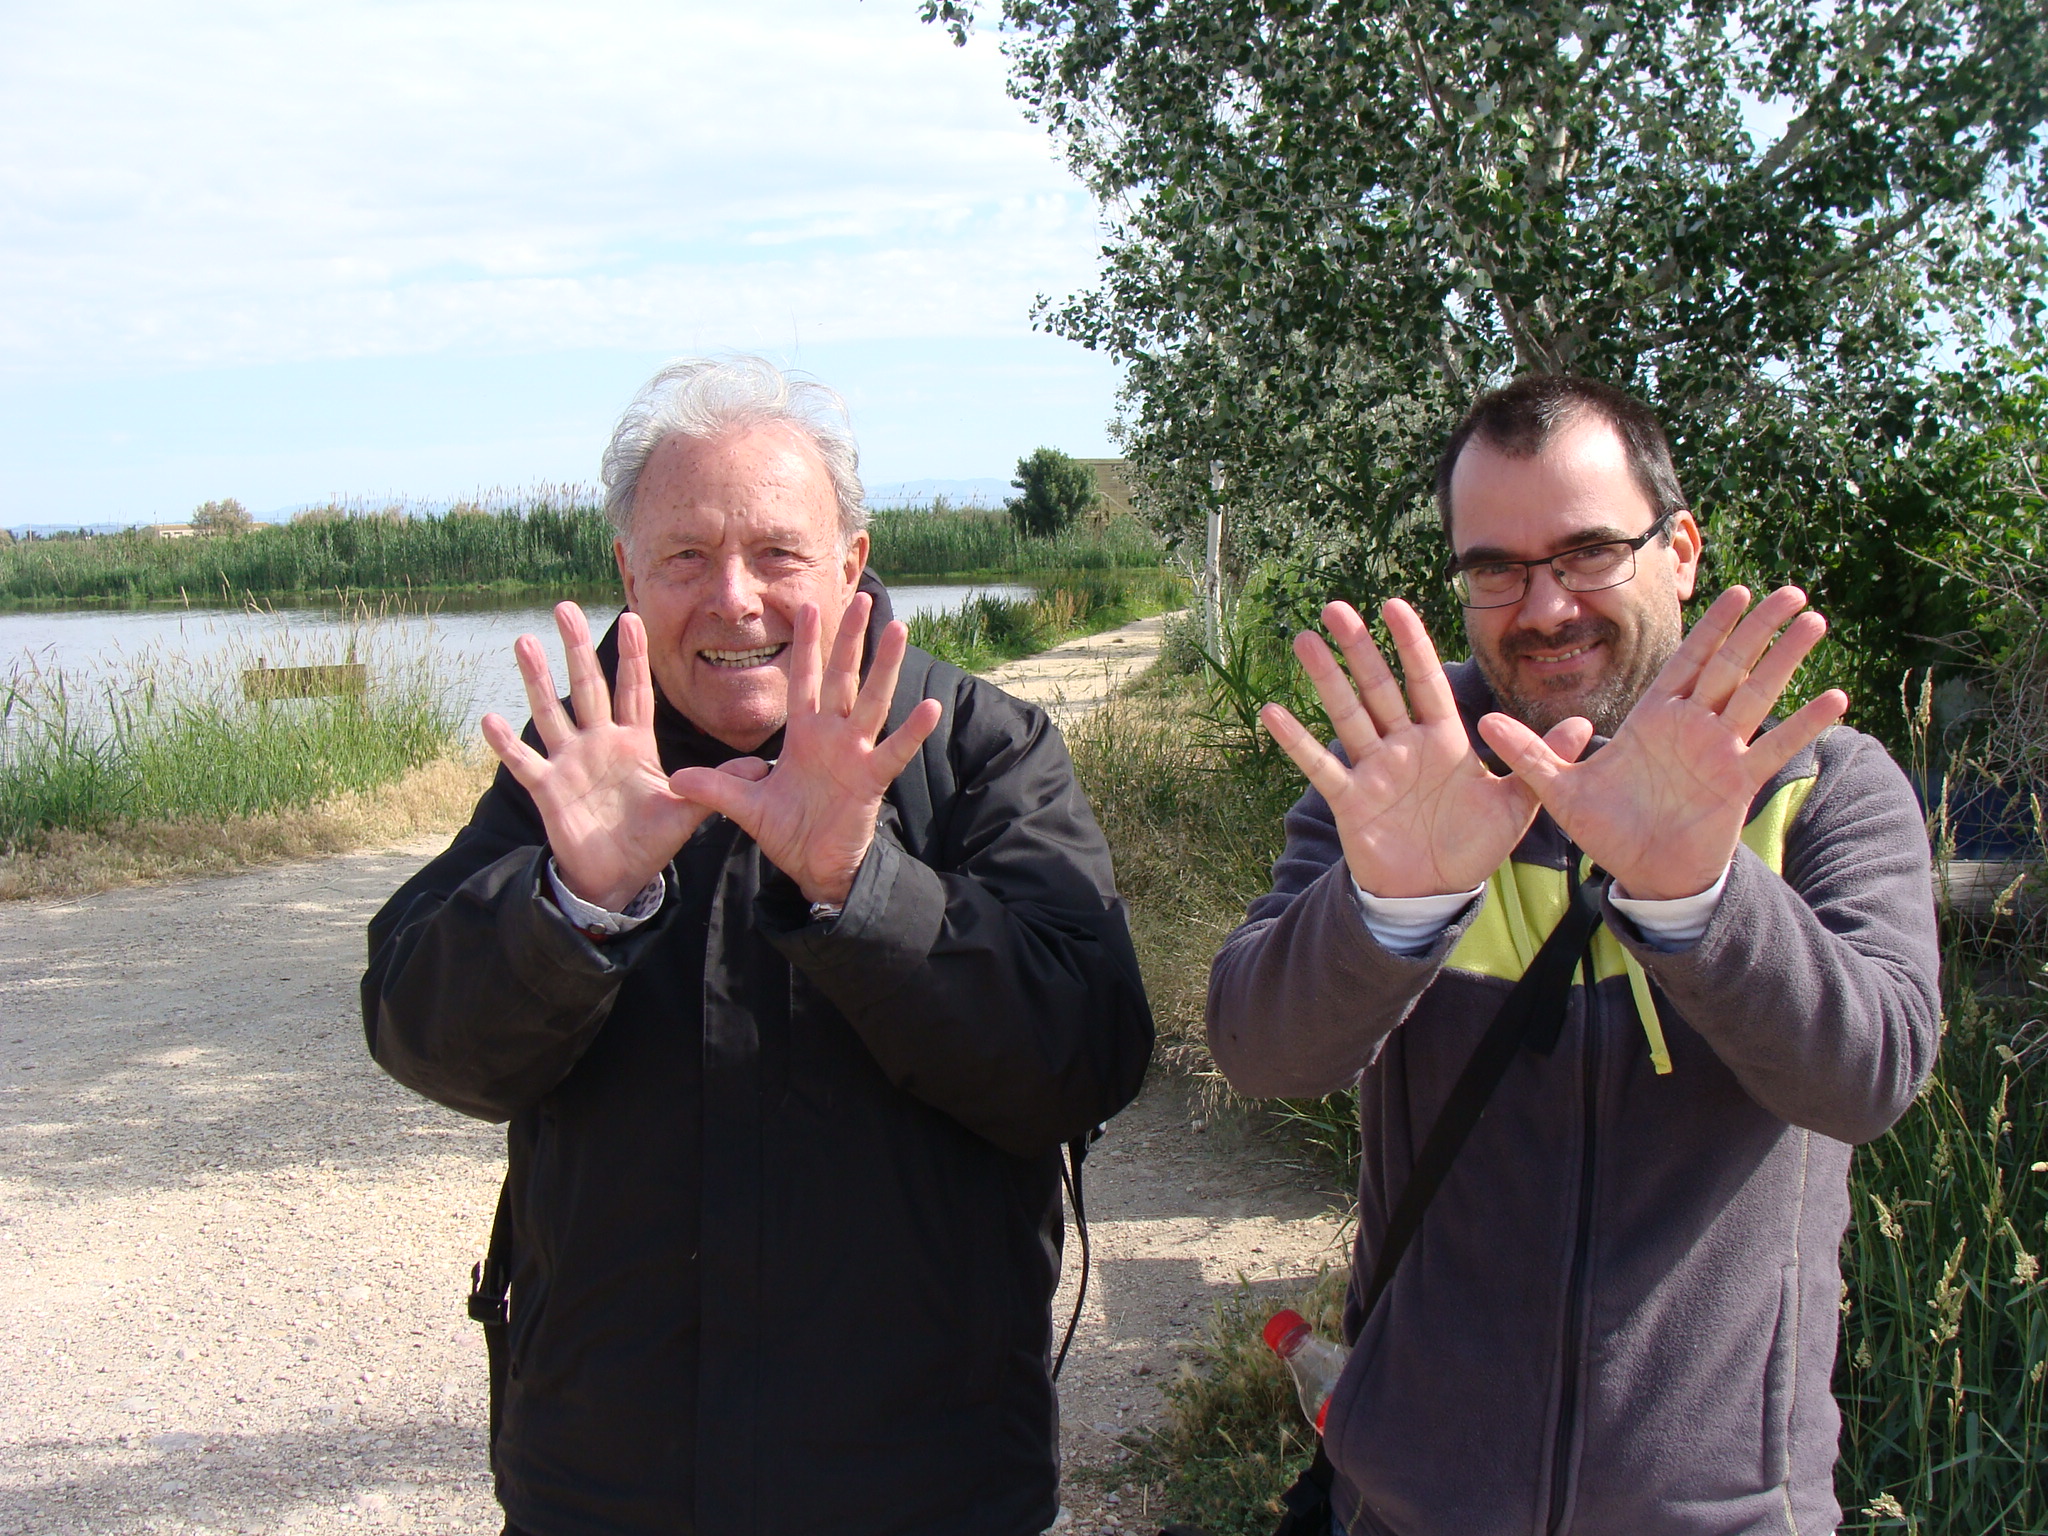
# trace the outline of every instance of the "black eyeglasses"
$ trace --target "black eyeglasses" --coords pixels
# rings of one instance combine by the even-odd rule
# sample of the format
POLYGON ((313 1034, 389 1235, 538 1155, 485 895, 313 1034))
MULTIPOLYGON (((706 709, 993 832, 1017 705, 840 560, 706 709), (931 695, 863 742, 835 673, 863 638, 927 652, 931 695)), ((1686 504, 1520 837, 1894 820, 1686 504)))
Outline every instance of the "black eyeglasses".
POLYGON ((1472 610, 1516 605, 1527 595, 1533 568, 1548 565, 1561 589, 1577 593, 1597 591, 1625 584, 1635 575, 1637 552, 1664 532, 1681 509, 1673 509, 1659 516, 1641 537, 1590 544, 1535 560, 1484 560, 1466 564, 1453 557, 1446 575, 1461 605, 1472 610))

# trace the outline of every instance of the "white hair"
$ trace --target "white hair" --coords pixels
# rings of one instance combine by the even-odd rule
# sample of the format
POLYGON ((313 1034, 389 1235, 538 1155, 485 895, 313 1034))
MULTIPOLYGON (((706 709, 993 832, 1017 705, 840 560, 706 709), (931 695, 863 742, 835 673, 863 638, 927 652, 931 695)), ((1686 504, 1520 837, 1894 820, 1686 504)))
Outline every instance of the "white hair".
POLYGON ((840 539, 846 543, 867 526, 868 517, 858 470, 858 452, 842 396, 814 379, 787 374, 762 357, 742 355, 721 359, 685 358, 666 364, 642 387, 621 417, 602 459, 606 517, 621 540, 628 536, 638 484, 649 459, 662 442, 674 436, 702 443, 739 429, 779 423, 799 433, 817 452, 830 478, 838 507, 840 539))

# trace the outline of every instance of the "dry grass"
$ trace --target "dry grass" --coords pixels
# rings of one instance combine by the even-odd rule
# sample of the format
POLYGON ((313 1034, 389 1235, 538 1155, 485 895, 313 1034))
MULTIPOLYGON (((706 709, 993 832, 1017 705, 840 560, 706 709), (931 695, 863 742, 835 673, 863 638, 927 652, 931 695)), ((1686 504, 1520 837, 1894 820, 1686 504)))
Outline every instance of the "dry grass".
POLYGON ((1129 903, 1133 933, 1159 1032, 1158 1058, 1171 1069, 1204 1078, 1216 1100, 1223 1094, 1204 1040, 1203 1019, 1209 963, 1252 899, 1268 889, 1270 865, 1281 845, 1283 813, 1301 791, 1289 764, 1267 777, 1228 769, 1194 680, 1156 668, 1098 712, 1069 728, 1068 738, 1080 778, 1110 843, 1120 890, 1129 903))
POLYGON ((278 862, 404 842, 457 830, 468 818, 496 764, 473 757, 449 757, 413 769, 398 780, 366 791, 344 793, 312 806, 228 820, 160 820, 119 825, 103 833, 56 831, 45 834, 28 850, 0 858, 0 900, 63 899, 119 887, 235 871, 278 862))

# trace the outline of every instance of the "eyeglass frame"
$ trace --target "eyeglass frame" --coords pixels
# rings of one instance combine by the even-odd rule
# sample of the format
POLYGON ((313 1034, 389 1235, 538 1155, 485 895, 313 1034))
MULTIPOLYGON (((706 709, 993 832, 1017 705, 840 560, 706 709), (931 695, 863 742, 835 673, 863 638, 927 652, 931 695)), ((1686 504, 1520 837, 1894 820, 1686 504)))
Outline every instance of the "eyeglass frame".
POLYGON ((1531 586, 1534 567, 1548 565, 1561 590, 1577 593, 1604 591, 1627 584, 1636 575, 1636 558, 1644 547, 1668 530, 1671 520, 1690 509, 1674 506, 1658 516, 1643 535, 1628 539, 1601 539, 1560 551, 1539 559, 1521 560, 1489 558, 1475 563, 1487 565, 1522 567, 1522 583, 1515 596, 1502 601, 1482 604, 1468 602, 1458 588, 1457 577, 1464 572, 1462 557, 1453 555, 1446 566, 1445 579, 1457 596, 1461 607, 1474 611, 1486 611, 1514 606, 1527 599, 1531 586), (1628 574, 1601 587, 1576 588, 1569 585, 1565 574, 1557 569, 1555 562, 1588 550, 1626 545, 1628 552, 1628 574))

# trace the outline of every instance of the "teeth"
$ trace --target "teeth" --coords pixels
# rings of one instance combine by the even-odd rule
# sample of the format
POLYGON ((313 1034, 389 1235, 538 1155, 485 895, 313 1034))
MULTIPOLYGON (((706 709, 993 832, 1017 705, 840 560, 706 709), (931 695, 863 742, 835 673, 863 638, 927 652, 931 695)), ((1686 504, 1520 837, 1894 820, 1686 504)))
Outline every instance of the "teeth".
POLYGON ((700 651, 700 656, 714 665, 737 667, 754 666, 773 659, 782 649, 782 645, 771 645, 742 650, 706 649, 700 651))
POLYGON ((1592 649, 1590 645, 1569 651, 1552 655, 1536 654, 1532 652, 1531 659, 1541 662, 1552 663, 1566 661, 1588 653, 1592 649))

